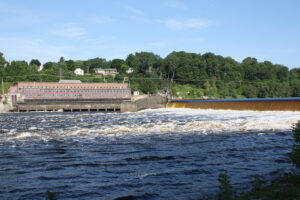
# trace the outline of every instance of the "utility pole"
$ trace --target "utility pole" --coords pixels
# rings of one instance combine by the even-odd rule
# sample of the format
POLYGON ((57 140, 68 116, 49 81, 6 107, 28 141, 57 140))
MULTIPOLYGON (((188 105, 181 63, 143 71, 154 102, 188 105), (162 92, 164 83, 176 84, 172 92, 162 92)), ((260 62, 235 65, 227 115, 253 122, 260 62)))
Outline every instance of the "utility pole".
POLYGON ((2 79, 2 95, 4 95, 4 87, 3 76, 2 79))
POLYGON ((61 80, 62 74, 62 70, 60 65, 59 67, 59 80, 61 80))

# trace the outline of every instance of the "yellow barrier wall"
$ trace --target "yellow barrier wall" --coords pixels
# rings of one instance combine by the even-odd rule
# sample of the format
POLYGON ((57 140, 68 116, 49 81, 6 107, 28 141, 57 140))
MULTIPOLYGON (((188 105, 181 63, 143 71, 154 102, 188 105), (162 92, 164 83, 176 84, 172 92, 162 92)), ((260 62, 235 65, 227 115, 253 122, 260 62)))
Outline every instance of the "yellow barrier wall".
POLYGON ((202 109, 220 109, 241 110, 246 110, 267 111, 300 111, 300 101, 245 101, 241 102, 171 102, 167 103, 167 108, 183 108, 202 109))

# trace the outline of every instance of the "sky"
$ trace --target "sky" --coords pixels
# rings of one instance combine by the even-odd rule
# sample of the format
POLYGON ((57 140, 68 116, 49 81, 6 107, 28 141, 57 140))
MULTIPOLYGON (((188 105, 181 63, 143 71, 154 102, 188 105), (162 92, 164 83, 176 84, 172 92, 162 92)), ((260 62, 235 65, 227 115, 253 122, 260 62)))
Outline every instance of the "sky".
POLYGON ((57 61, 62 55, 65 59, 84 60, 97 57, 109 59, 119 58, 125 59, 129 53, 148 51, 164 57, 173 51, 183 51, 203 54, 209 52, 224 56, 229 56, 241 62, 245 57, 254 57, 261 61, 267 60, 277 64, 281 64, 291 68, 300 67, 300 0, 294 0, 168 0, 25 0, 0 0, 0 50, 8 61, 38 59, 42 62, 57 61))

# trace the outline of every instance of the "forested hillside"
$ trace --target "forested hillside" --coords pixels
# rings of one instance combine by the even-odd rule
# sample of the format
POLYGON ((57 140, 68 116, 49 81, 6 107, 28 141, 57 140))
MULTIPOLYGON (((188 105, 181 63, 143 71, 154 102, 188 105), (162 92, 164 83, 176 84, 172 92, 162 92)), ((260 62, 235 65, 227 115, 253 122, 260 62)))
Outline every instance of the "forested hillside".
POLYGON ((254 58, 245 58, 242 62, 238 62, 229 57, 224 57, 210 53, 201 54, 182 52, 173 52, 164 58, 149 52, 140 52, 128 55, 126 59, 118 59, 108 60, 101 58, 97 58, 86 60, 66 60, 62 57, 58 62, 50 62, 44 63, 41 71, 38 70, 42 65, 39 60, 34 59, 29 63, 22 61, 17 61, 7 62, 1 52, 0 55, 0 75, 7 84, 19 81, 58 81, 60 77, 64 79, 79 79, 85 82, 122 82, 124 77, 128 77, 133 90, 138 90, 143 93, 159 93, 163 88, 172 87, 174 97, 191 98, 200 98, 204 96, 214 98, 253 98, 257 97, 261 98, 268 97, 293 97, 300 96, 300 68, 290 69, 283 65, 273 64, 269 61, 259 62, 254 58), (115 78, 109 76, 104 79, 95 76, 90 72, 95 68, 116 68, 119 73, 115 78), (72 72, 77 68, 82 68, 88 75, 81 76, 77 76, 72 72), (127 74, 126 72, 129 68, 133 68, 133 73, 127 74))

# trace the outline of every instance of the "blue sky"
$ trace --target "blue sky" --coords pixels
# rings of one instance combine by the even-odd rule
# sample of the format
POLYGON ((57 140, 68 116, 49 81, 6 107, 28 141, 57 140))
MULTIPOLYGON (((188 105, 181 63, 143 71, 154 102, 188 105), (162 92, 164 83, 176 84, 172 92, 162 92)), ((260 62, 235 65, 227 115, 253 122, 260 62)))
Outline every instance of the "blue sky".
POLYGON ((246 57, 256 57, 259 61, 268 60, 274 63, 286 65, 291 68, 300 66, 300 0, 186 0, 61 0, 0 0, 0 50, 7 60, 25 60, 29 61, 35 57, 43 62, 50 61, 58 61, 61 56, 70 59, 78 60, 99 57, 108 59, 119 58, 125 58, 130 53, 145 51, 150 51, 164 57, 173 51, 183 51, 199 53, 212 52, 219 55, 229 56, 241 62, 246 57))

